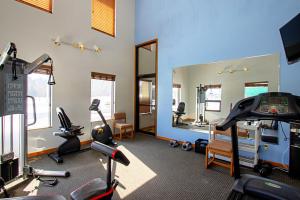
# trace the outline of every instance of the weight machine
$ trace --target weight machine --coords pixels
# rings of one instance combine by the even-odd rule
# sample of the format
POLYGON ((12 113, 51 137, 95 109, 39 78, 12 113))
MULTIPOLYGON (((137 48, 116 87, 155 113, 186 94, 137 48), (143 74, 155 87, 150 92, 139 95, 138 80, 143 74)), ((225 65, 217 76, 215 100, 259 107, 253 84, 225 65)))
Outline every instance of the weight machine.
POLYGON ((205 115, 205 93, 207 89, 206 88, 204 85, 200 84, 197 88, 196 86, 196 119, 194 123, 194 125, 198 126, 199 127, 204 127, 205 115))
POLYGON ((37 169, 35 169, 28 165, 27 157, 28 151, 28 134, 27 127, 36 123, 35 98, 27 96, 27 76, 35 70, 45 63, 50 62, 51 66, 48 82, 49 86, 55 84, 53 73, 53 62, 49 55, 44 54, 31 63, 21 59, 17 58, 17 49, 15 43, 9 43, 1 54, 0 59, 0 126, 1 134, 0 138, 1 142, 0 155, 0 176, 3 176, 6 184, 11 183, 22 178, 26 180, 29 175, 38 176, 55 176, 66 177, 70 175, 70 173, 66 171, 48 171, 37 169), (34 122, 28 125, 27 114, 27 102, 28 98, 32 99, 33 105, 34 122), (12 123, 18 118, 20 119, 20 123, 16 124, 12 123), (16 125, 18 130, 14 127, 16 125))

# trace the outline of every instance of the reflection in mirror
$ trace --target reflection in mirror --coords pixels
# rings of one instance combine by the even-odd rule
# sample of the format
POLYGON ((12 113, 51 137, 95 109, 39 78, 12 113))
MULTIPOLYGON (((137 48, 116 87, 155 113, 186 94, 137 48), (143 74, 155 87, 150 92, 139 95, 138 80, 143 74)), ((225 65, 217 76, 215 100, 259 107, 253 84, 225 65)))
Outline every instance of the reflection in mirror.
POLYGON ((136 66, 136 101, 135 122, 136 120, 135 126, 135 130, 144 133, 155 135, 156 131, 156 87, 156 71, 157 57, 156 59, 157 51, 157 41, 151 41, 149 42, 137 47, 136 52, 137 59, 136 66))
POLYGON ((147 131, 152 131, 153 128, 155 124, 156 107, 155 104, 155 78, 141 78, 139 82, 139 129, 147 131))
POLYGON ((241 99, 266 92, 278 91, 279 85, 279 54, 273 55, 259 56, 234 60, 216 62, 214 63, 180 67, 173 70, 173 95, 172 103, 173 115, 172 126, 207 133, 211 125, 227 117, 232 107, 241 99))
POLYGON ((155 73, 156 59, 156 43, 154 43, 147 45, 143 46, 138 49, 139 52, 138 53, 139 57, 138 62, 138 75, 150 74, 154 74, 155 73))

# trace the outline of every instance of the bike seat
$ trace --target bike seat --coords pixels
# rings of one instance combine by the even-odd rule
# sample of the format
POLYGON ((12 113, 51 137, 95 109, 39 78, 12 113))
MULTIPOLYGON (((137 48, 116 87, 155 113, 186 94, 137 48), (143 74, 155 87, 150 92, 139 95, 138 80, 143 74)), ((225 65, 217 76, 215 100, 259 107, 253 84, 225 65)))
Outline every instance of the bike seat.
POLYGON ((70 194, 72 200, 88 200, 94 197, 103 197, 107 196, 112 195, 112 190, 107 191, 107 185, 105 181, 104 181, 100 178, 96 178, 80 187, 74 191, 70 194))

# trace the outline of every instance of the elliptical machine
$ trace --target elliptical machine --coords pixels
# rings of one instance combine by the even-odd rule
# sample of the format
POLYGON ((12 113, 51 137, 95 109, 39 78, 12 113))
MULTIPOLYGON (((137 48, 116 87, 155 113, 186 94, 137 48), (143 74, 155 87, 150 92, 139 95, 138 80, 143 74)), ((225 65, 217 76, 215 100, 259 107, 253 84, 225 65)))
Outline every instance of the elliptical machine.
POLYGON ((103 124, 102 126, 98 126, 94 127, 91 133, 93 140, 96 141, 100 142, 107 145, 111 145, 113 146, 117 145, 117 143, 113 141, 113 137, 111 128, 110 127, 107 123, 101 111, 100 109, 99 111, 100 100, 98 99, 94 99, 92 102, 92 103, 89 108, 90 111, 95 111, 98 113, 102 120, 103 124))

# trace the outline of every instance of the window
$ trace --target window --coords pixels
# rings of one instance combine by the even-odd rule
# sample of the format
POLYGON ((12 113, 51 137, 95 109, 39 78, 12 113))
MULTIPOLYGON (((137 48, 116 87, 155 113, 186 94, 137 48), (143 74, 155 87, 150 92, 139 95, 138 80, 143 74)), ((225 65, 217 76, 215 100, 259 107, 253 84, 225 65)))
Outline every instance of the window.
POLYGON ((91 24, 93 29, 100 31, 114 37, 115 35, 115 0, 92 0, 92 20, 91 24))
POLYGON ((143 80, 139 81, 139 99, 140 103, 139 108, 140 109, 139 112, 144 114, 151 113, 155 104, 155 84, 153 88, 153 84, 151 80, 143 80))
MULTIPOLYGON (((42 66, 32 74, 28 75, 28 95, 34 97, 36 106, 36 123, 28 127, 29 130, 42 128, 46 128, 51 126, 52 104, 51 106, 52 94, 52 86, 48 85, 48 80, 50 71, 50 67, 46 66, 42 66)), ((28 125, 34 121, 33 116, 33 104, 31 99, 28 99, 27 104, 28 125)))
POLYGON ((177 109, 178 105, 181 100, 181 85, 179 84, 173 84, 172 99, 172 109, 173 111, 177 111, 177 109))
POLYGON ((220 112, 221 110, 221 85, 206 85, 205 88, 206 88, 205 97, 205 111, 215 111, 220 112))
POLYGON ((255 82, 245 83, 245 86, 244 95, 247 99, 247 97, 255 96, 259 94, 268 92, 268 83, 267 81, 264 81, 260 82, 255 82))
MULTIPOLYGON (((93 72, 91 74, 91 103, 93 99, 100 99, 100 104, 99 108, 106 119, 111 119, 114 113, 115 107, 115 75, 105 74, 93 72)), ((97 121, 101 121, 100 117, 97 113, 97 112, 92 111, 91 114, 91 122, 97 121)))
POLYGON ((30 5, 31 6, 47 12, 52 13, 52 0, 17 0, 15 1, 21 2, 27 5, 30 5))

